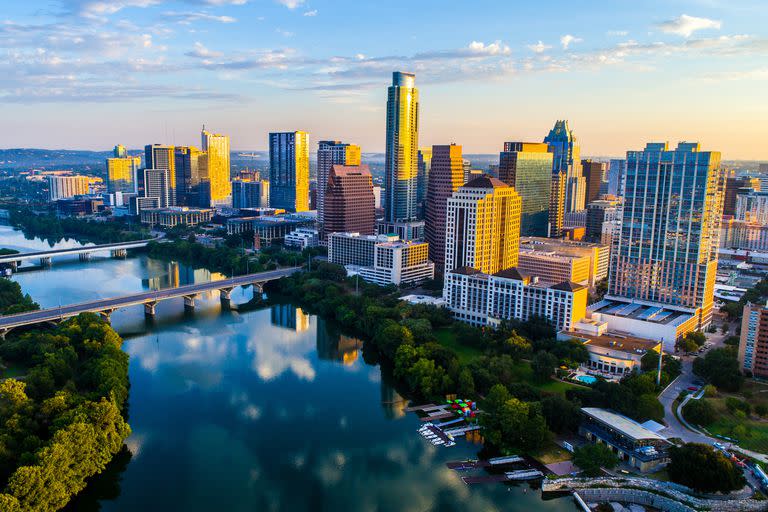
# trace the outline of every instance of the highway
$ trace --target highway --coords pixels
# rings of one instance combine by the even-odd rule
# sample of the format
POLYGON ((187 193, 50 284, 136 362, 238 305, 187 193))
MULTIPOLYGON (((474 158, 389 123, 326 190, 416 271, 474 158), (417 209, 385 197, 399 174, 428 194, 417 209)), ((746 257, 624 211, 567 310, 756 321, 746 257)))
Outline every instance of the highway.
POLYGON ((0 264, 18 262, 26 260, 41 258, 50 258, 58 256, 83 254, 100 251, 105 251, 145 247, 150 242, 154 240, 152 239, 134 241, 79 247, 73 248, 31 252, 0 256, 0 264))
POLYGON ((93 301, 11 315, 0 316, 0 333, 6 333, 13 328, 41 323, 54 322, 86 312, 103 313, 109 314, 118 309, 129 306, 142 304, 154 306, 158 301, 181 297, 194 297, 201 293, 214 290, 230 290, 235 287, 256 284, 260 284, 288 276, 298 271, 301 267, 291 267, 282 269, 235 277, 222 280, 196 284, 111 298, 106 298, 93 301))

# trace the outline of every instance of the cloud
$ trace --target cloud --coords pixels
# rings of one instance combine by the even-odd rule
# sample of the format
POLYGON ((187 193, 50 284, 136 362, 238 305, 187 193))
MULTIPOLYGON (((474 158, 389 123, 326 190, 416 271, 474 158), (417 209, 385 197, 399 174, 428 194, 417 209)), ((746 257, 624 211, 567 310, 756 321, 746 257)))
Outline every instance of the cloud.
POLYGON ((163 13, 164 17, 176 19, 179 24, 189 24, 195 21, 209 21, 223 23, 233 23, 237 21, 237 19, 233 17, 224 15, 215 15, 205 12, 179 12, 171 11, 163 13))
POLYGON ((318 12, 317 8, 313 10, 310 10, 305 12, 303 15, 303 16, 308 17, 313 17, 317 16, 318 12))
POLYGON ((543 53, 547 50, 553 48, 549 45, 545 45, 540 39, 536 44, 527 45, 528 48, 535 53, 543 53))
POLYGON ((678 35, 687 38, 691 36, 696 31, 708 29, 720 29, 722 24, 720 21, 710 19, 691 16, 684 14, 676 18, 657 24, 657 27, 663 32, 678 35))
POLYGON ((567 50, 572 43, 578 43, 583 41, 582 39, 574 36, 570 34, 566 34, 560 38, 560 41, 562 48, 567 50))
POLYGON ((292 37, 296 34, 294 32, 285 30, 280 28, 276 28, 275 31, 276 32, 281 35, 285 37, 292 37))
POLYGON ((611 36, 617 36, 621 37, 626 36, 630 33, 626 30, 610 30, 606 32, 606 35, 611 36))
POLYGON ((292 10, 304 4, 305 0, 277 0, 280 4, 292 10))
POLYGON ((221 52, 213 51, 207 48, 200 42, 195 42, 193 49, 185 53, 185 55, 191 57, 196 58, 207 59, 219 57, 223 55, 221 52))
POLYGON ((511 49, 500 41, 496 39, 496 41, 487 45, 482 42, 472 41, 468 46, 471 53, 485 55, 508 55, 511 53, 511 49))

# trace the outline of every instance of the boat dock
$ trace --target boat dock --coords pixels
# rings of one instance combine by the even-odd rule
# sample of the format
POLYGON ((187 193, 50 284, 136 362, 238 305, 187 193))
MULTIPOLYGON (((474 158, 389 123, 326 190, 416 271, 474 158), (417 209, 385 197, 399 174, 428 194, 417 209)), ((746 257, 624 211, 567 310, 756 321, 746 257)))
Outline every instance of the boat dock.
POLYGON ((475 460, 453 461, 446 462, 446 466, 450 469, 461 471, 475 469, 479 469, 491 467, 496 467, 509 464, 524 462, 524 458, 519 456, 510 456, 506 457, 498 457, 486 460, 475 460))
POLYGON ((478 425, 468 425, 466 426, 448 430, 444 431, 447 435, 456 436, 465 434, 465 433, 481 429, 482 427, 478 425))
POLYGON ((523 470, 519 470, 510 472, 507 472, 504 474, 507 480, 527 480, 539 478, 543 477, 544 475, 541 471, 534 469, 527 469, 523 470))
POLYGON ((428 421, 445 419, 455 417, 455 414, 448 412, 434 412, 420 418, 420 420, 424 422, 428 421))
POLYGON ((466 484, 495 483, 501 482, 518 481, 537 479, 543 477, 543 472, 533 469, 524 469, 496 475, 463 476, 461 480, 466 484))
POLYGON ((451 439, 440 429, 433 425, 430 424, 422 426, 419 430, 419 434, 424 438, 436 446, 441 445, 448 447, 454 446, 456 443, 451 439))

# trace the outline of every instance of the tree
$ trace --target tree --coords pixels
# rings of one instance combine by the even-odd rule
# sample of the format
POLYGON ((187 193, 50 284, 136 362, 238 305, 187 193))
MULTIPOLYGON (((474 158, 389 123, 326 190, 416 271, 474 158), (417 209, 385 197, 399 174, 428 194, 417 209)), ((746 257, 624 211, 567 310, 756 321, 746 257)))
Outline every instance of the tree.
POLYGON ((580 407, 580 403, 570 401, 561 395, 551 395, 541 399, 542 413, 544 418, 549 429, 558 434, 577 431, 581 420, 580 407))
POLYGON ((740 371, 740 366, 734 350, 730 348, 720 348, 709 351, 704 357, 697 358, 693 365, 693 370, 695 374, 705 379, 719 389, 734 392, 739 390, 743 384, 744 378, 740 371))
POLYGON ((664 417, 664 409, 654 392, 649 394, 644 394, 638 397, 635 417, 645 420, 651 419, 649 420, 661 421, 664 417))
POLYGON ((594 477, 599 475, 601 468, 612 469, 617 465, 618 461, 617 457, 610 448, 603 444, 586 444, 574 450, 573 462, 580 468, 586 476, 594 477))
POLYGON ((481 417, 481 421, 485 428, 485 436, 488 441, 505 453, 512 453, 516 451, 532 452, 540 449, 548 438, 549 434, 538 404, 523 402, 511 396, 509 392, 504 386, 498 384, 492 387, 483 404, 484 413, 481 417))
POLYGON ((741 489, 746 483, 741 471, 737 466, 720 452, 705 444, 689 443, 682 446, 669 448, 670 462, 668 466, 668 473, 671 480, 676 483, 689 487, 698 492, 718 492, 727 493, 731 491, 741 489))
POLYGON ((458 379, 458 388, 457 390, 459 394, 465 397, 471 397, 475 395, 475 388, 474 379, 471 371, 467 368, 462 368, 459 374, 458 379))
POLYGON ((540 382, 544 382, 550 379, 558 362, 556 356, 544 351, 539 351, 534 357, 531 364, 532 366, 534 379, 540 382))
POLYGON ((531 343, 525 338, 517 334, 517 331, 512 331, 512 335, 505 339, 503 343, 503 351, 511 355, 516 361, 529 354, 532 349, 531 343))
POLYGON ((685 419, 697 425, 706 426, 717 420, 717 413, 709 400, 705 399, 700 399, 698 400, 691 400, 687 403, 682 412, 685 419))

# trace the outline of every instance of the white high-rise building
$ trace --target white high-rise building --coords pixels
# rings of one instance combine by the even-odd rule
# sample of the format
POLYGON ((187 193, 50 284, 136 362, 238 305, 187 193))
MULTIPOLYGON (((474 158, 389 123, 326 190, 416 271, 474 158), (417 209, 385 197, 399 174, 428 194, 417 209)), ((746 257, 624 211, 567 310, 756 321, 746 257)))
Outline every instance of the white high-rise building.
POLYGON ((72 197, 78 195, 83 195, 88 194, 89 190, 90 178, 86 176, 52 176, 48 176, 49 198, 52 201, 72 197))

